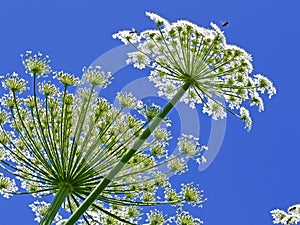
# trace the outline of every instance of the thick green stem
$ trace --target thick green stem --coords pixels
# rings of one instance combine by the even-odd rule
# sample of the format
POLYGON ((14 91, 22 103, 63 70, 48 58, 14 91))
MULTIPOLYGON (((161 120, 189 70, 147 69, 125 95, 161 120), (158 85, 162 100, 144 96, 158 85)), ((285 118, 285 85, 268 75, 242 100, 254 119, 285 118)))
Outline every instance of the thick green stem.
POLYGON ((54 199, 51 204, 45 215, 42 220, 40 224, 41 225, 50 225, 52 224, 54 219, 60 208, 63 203, 68 195, 69 195, 70 187, 66 186, 62 186, 55 195, 54 199))
POLYGON ((96 187, 85 200, 80 206, 71 216, 65 225, 72 225, 79 219, 98 197, 104 190, 107 186, 120 171, 136 152, 145 141, 151 134, 160 123, 180 99, 190 86, 190 82, 186 82, 178 91, 175 96, 171 99, 163 109, 153 120, 150 124, 137 139, 134 143, 132 148, 124 155, 118 163, 100 183, 96 187))

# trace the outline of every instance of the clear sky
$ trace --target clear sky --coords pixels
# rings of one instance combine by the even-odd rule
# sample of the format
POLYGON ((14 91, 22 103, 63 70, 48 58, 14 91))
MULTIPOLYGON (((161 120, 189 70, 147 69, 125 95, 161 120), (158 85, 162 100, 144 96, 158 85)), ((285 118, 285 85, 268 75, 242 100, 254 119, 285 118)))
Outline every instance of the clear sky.
MULTIPOLYGON (((133 27, 139 30, 153 27, 152 23, 145 15, 145 11, 155 12, 172 21, 179 19, 186 19, 208 28, 210 21, 220 24, 228 20, 230 25, 224 28, 229 43, 236 44, 245 49, 253 55, 255 72, 264 74, 273 81, 279 93, 271 100, 265 99, 265 111, 259 114, 254 106, 250 109, 254 123, 250 133, 243 129, 243 123, 232 116, 228 116, 225 136, 219 153, 211 165, 201 173, 195 169, 182 179, 199 183, 208 199, 203 208, 192 211, 203 219, 206 225, 236 225, 273 224, 269 211, 274 208, 285 208, 295 203, 300 203, 300 188, 299 169, 300 150, 299 145, 300 135, 300 117, 299 96, 300 73, 297 67, 300 63, 299 51, 300 21, 300 0, 254 0, 250 1, 234 0, 173 0, 157 1, 153 0, 103 1, 96 0, 84 1, 64 1, 12 0, 0 2, 0 74, 23 71, 19 55, 27 50, 40 51, 51 56, 53 68, 80 75, 83 66, 88 66, 101 55, 122 44, 110 36, 116 31, 133 27)), ((33 224, 33 214, 28 206, 32 201, 32 197, 18 196, 7 200, 0 197, 0 225, 10 225, 33 224)), ((131 78, 148 75, 142 71, 124 69, 118 74, 110 89, 111 93, 118 92, 131 78)), ((210 131, 210 123, 206 116, 200 116, 202 143, 207 142, 210 131)))

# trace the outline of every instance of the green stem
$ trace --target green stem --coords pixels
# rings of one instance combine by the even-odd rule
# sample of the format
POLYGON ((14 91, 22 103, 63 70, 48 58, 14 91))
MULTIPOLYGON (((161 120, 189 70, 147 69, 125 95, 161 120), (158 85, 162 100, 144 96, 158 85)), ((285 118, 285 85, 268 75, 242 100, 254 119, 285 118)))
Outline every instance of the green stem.
POLYGON ((167 104, 163 109, 153 120, 148 127, 142 133, 137 139, 134 143, 132 148, 122 157, 120 161, 109 173, 96 187, 89 195, 76 211, 73 213, 69 219, 64 225, 73 225, 85 212, 93 203, 104 190, 108 185, 121 170, 136 152, 145 141, 151 134, 164 118, 180 99, 190 86, 191 84, 187 81, 178 91, 175 95, 167 104))
POLYGON ((54 199, 51 204, 45 215, 42 220, 40 224, 41 225, 50 225, 52 224, 55 217, 66 198, 69 194, 70 189, 69 186, 65 185, 66 186, 62 186, 55 195, 54 199))

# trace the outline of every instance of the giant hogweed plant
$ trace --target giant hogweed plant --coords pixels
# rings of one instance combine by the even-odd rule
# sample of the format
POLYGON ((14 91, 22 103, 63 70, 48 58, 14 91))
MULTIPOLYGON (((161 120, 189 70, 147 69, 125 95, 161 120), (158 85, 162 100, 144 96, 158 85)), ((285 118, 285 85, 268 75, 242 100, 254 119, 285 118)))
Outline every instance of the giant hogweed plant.
MULTIPOLYGON (((50 70, 47 60, 40 57, 27 55, 23 62, 27 70, 33 77, 33 96, 23 98, 17 95, 26 89, 26 83, 15 74, 8 76, 3 83, 10 93, 1 101, 4 108, 1 112, 1 151, 1 167, 21 179, 23 188, 34 195, 54 194, 54 199, 50 205, 44 202, 31 206, 37 213, 42 224, 49 224, 62 218, 56 214, 62 206, 73 215, 69 218, 58 223, 70 225, 75 223, 88 224, 108 224, 141 223, 140 209, 145 206, 156 206, 160 204, 170 204, 175 206, 177 210, 174 216, 164 215, 156 209, 147 213, 147 223, 152 224, 174 223, 179 224, 202 224, 201 220, 193 217, 183 210, 186 201, 194 206, 202 206, 202 191, 192 184, 182 184, 181 190, 173 188, 167 177, 172 173, 183 173, 188 169, 184 159, 193 157, 198 163, 204 160, 201 155, 205 148, 199 146, 198 139, 189 135, 183 135, 178 140, 179 155, 169 155, 167 149, 167 141, 171 138, 170 133, 160 125, 177 102, 182 101, 194 108, 196 104, 202 104, 204 113, 212 115, 213 119, 224 118, 228 112, 243 120, 246 128, 250 130, 252 123, 249 112, 244 106, 244 102, 259 106, 259 111, 263 110, 263 102, 259 94, 266 92, 271 96, 277 92, 271 81, 259 74, 251 77, 252 67, 251 56, 239 47, 227 44, 223 32, 213 23, 213 29, 206 29, 186 21, 171 23, 156 14, 146 13, 156 23, 156 29, 143 31, 139 34, 131 30, 119 32, 113 36, 128 44, 133 45, 137 51, 129 54, 128 62, 141 69, 147 67, 152 69, 149 79, 159 88, 158 94, 167 96, 170 100, 161 111, 155 105, 140 109, 136 99, 128 94, 121 93, 116 96, 122 107, 117 109, 101 98, 95 97, 94 90, 95 86, 106 86, 110 79, 108 74, 90 68, 84 71, 82 81, 90 83, 90 88, 79 89, 79 98, 68 91, 68 87, 80 82, 73 76, 63 72, 56 73, 55 77, 62 83, 62 90, 50 83, 41 83, 39 89, 44 98, 37 95, 37 79, 50 70), (127 107, 144 112, 145 122, 121 110, 127 107), (168 164, 168 170, 163 172, 160 167, 168 164), (223 98, 227 104, 218 101, 215 97, 223 98)), ((6 196, 16 193, 15 181, 2 177, 1 182, 1 192, 6 196)))
MULTIPOLYGON (((128 54, 128 62, 140 69, 147 68, 152 69, 148 79, 153 82, 158 89, 158 95, 165 96, 170 100, 167 104, 137 139, 132 147, 122 157, 120 161, 98 185, 83 203, 69 219, 66 224, 71 225, 81 216, 105 189, 118 175, 122 169, 139 150, 140 146, 144 143, 155 128, 161 122, 177 102, 182 101, 188 104, 193 108, 198 104, 203 106, 202 112, 212 115, 213 119, 225 118, 228 112, 245 122, 245 128, 249 131, 252 125, 252 119, 244 104, 247 103, 251 106, 257 106, 259 111, 264 110, 263 101, 259 94, 267 93, 270 99, 277 92, 271 81, 261 74, 251 75, 253 69, 251 56, 244 50, 234 45, 227 44, 225 36, 218 26, 212 23, 212 30, 201 27, 188 21, 182 20, 171 23, 158 15, 146 12, 147 16, 155 22, 157 28, 143 31, 139 33, 135 30, 123 30, 113 35, 114 38, 120 39, 123 43, 131 45, 137 50, 128 54), (223 99, 224 103, 216 99, 223 99)), ((180 221, 176 224, 194 224, 180 221)))
MULTIPOLYGON (((65 211, 63 215, 74 212, 81 203, 120 161, 137 138, 144 132, 160 111, 160 107, 154 104, 149 105, 144 104, 129 93, 117 93, 116 97, 119 107, 115 107, 102 97, 96 96, 100 88, 105 88, 111 81, 111 73, 105 73, 98 68, 84 68, 81 80, 72 75, 62 71, 58 72, 53 72, 50 67, 48 57, 43 57, 40 53, 35 55, 28 51, 23 57, 23 63, 27 72, 32 78, 31 86, 16 73, 8 74, 3 80, 2 84, 7 93, 1 98, 0 123, 0 166, 6 172, 16 177, 18 182, 0 172, 0 192, 5 198, 12 195, 29 194, 39 198, 54 194, 53 202, 49 203, 42 199, 38 199, 30 206, 36 215, 36 221, 44 225, 65 223, 59 212, 65 211), (76 94, 72 93, 73 86, 77 86, 76 94)), ((172 138, 171 133, 167 128, 170 124, 170 120, 166 120, 149 134, 149 139, 141 144, 135 154, 119 172, 112 183, 105 188, 104 192, 95 199, 78 224, 136 224, 142 219, 142 208, 147 206, 172 205, 177 209, 175 215, 167 217, 157 210, 148 211, 147 220, 151 223, 161 224, 165 221, 187 221, 200 224, 201 220, 193 217, 182 208, 188 203, 193 206, 201 207, 204 200, 199 186, 192 183, 182 184, 179 189, 172 186, 168 179, 174 174, 182 174, 188 170, 186 163, 188 159, 195 159, 199 164, 205 160, 201 153, 208 148, 199 145, 197 138, 190 135, 184 134, 178 139, 178 146, 179 154, 173 155, 168 151, 168 141, 172 138)))
POLYGON ((248 111, 244 105, 246 103, 257 106, 260 111, 264 110, 263 101, 259 94, 267 93, 270 98, 277 92, 270 80, 260 74, 250 76, 253 69, 251 56, 244 50, 234 45, 227 44, 224 34, 215 24, 211 24, 213 29, 207 29, 196 25, 188 21, 182 20, 171 23, 165 19, 153 13, 145 13, 156 23, 156 29, 146 30, 139 33, 134 30, 127 30, 121 31, 113 35, 114 38, 120 39, 123 43, 132 45, 137 51, 128 54, 128 63, 133 63, 138 69, 150 68, 151 72, 149 78, 159 90, 158 95, 165 96, 170 100, 160 113, 156 116, 146 129, 135 142, 131 149, 128 150, 121 160, 97 186, 83 203, 69 219, 66 224, 70 225, 75 222, 90 205, 105 189, 118 174, 121 169, 135 154, 151 133, 160 122, 174 106, 177 102, 182 101, 188 104, 193 108, 198 104, 203 105, 203 112, 212 115, 213 119, 217 119, 226 117, 228 112, 245 122, 245 127, 250 131, 252 124, 252 120, 248 111), (225 104, 215 98, 216 97, 224 100, 225 104))

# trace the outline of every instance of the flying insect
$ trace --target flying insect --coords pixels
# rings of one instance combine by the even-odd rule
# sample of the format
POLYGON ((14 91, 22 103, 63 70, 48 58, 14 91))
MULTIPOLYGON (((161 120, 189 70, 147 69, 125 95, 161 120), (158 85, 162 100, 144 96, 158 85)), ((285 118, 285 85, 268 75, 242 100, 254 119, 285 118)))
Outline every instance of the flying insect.
POLYGON ((224 27, 228 25, 229 23, 230 22, 226 21, 222 23, 223 28, 224 27))
POLYGON ((133 28, 131 29, 133 30, 128 33, 130 34, 137 34, 137 30, 133 28))

